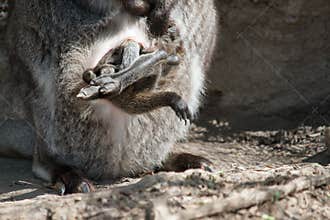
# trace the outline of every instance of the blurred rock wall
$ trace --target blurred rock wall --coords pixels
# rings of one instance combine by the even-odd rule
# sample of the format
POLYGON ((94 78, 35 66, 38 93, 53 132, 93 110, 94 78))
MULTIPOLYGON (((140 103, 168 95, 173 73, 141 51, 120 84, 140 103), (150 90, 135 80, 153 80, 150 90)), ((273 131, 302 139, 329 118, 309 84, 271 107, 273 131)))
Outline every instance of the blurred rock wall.
POLYGON ((330 101, 330 0, 322 0, 216 0, 220 21, 218 47, 213 66, 209 74, 209 85, 211 98, 205 111, 217 114, 220 119, 226 119, 234 123, 236 127, 243 127, 247 124, 254 123, 272 127, 283 122, 296 126, 300 123, 311 124, 327 124, 330 118, 326 115, 330 101))
POLYGON ((6 19, 8 15, 7 8, 7 2, 6 0, 2 0, 1 2, 0 0, 0 83, 3 78, 4 73, 6 72, 7 56, 5 49, 4 51, 5 45, 4 39, 5 31, 6 19))

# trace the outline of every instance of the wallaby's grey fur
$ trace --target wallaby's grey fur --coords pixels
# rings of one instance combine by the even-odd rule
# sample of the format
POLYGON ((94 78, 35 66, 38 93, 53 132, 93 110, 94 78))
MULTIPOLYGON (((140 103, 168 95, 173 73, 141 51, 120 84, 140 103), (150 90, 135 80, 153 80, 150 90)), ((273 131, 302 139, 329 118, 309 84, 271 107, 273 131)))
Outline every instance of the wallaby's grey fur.
MULTIPOLYGON (((92 101, 84 101, 75 97, 83 86, 82 74, 85 70, 96 65, 98 60, 105 47, 112 47, 115 41, 137 36, 137 41, 143 41, 147 44, 150 39, 154 37, 149 30, 147 19, 130 15, 125 10, 120 0, 16 0, 11 2, 13 9, 9 19, 7 35, 11 64, 10 81, 6 84, 13 86, 4 96, 20 109, 20 118, 28 120, 28 124, 34 126, 37 139, 33 157, 34 161, 33 170, 40 177, 47 180, 52 180, 51 168, 48 162, 49 157, 60 164, 78 168, 90 178, 112 179, 124 176, 130 176, 159 167, 170 152, 175 142, 185 137, 189 126, 179 120, 170 108, 164 108, 137 115, 128 114, 107 100, 99 99, 92 101)), ((204 85, 204 74, 210 63, 216 40, 216 14, 213 0, 176 0, 168 14, 170 19, 179 29, 185 52, 182 62, 165 77, 156 90, 176 92, 185 100, 193 114, 197 114, 204 85)))

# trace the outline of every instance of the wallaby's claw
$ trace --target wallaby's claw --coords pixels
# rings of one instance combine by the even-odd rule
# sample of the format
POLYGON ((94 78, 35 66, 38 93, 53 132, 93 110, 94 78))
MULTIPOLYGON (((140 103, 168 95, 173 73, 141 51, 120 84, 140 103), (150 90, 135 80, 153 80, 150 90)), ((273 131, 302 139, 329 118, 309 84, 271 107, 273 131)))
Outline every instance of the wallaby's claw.
POLYGON ((63 196, 65 195, 66 189, 65 184, 61 181, 57 181, 52 188, 59 194, 57 195, 63 196))
POLYGON ((193 120, 193 117, 188 105, 187 104, 183 99, 179 99, 179 100, 174 102, 171 106, 174 111, 179 118, 184 121, 187 126, 188 122, 193 120))

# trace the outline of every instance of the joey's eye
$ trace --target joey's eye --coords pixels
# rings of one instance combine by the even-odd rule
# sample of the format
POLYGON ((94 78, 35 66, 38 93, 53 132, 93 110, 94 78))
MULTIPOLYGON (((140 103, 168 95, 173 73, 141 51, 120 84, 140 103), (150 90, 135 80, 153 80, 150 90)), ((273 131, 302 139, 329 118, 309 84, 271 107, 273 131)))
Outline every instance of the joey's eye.
POLYGON ((150 11, 150 4, 146 1, 148 0, 123 0, 124 7, 132 14, 138 16, 143 16, 147 15, 150 11))

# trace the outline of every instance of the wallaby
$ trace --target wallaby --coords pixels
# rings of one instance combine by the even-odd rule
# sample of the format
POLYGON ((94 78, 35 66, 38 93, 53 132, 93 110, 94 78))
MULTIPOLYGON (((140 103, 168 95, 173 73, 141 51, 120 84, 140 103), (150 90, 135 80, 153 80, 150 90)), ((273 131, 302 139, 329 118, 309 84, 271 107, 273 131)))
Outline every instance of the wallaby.
MULTIPOLYGON (((171 154, 172 147, 177 141, 185 138, 190 123, 183 123, 171 109, 179 108, 175 112, 185 112, 193 117, 197 114, 204 87, 204 75, 211 61, 216 41, 216 14, 213 0, 162 0, 140 1, 147 6, 139 7, 138 1, 112 0, 16 0, 9 2, 11 10, 7 30, 8 48, 11 69, 9 78, 4 83, 2 95, 8 104, 20 110, 15 119, 7 121, 8 126, 16 128, 15 120, 24 120, 32 128, 37 137, 28 141, 33 144, 33 151, 17 145, 12 147, 16 153, 33 158, 33 171, 35 175, 47 181, 62 183, 61 193, 88 192, 93 190, 93 186, 88 179, 114 179, 126 176, 132 176, 159 169, 180 171, 189 168, 203 167, 208 161, 204 158, 188 154, 176 155, 171 154), (111 76, 100 75, 86 83, 83 76, 86 70, 95 69, 106 54, 119 47, 129 39, 139 43, 145 49, 153 47, 153 42, 164 35, 171 26, 175 26, 184 52, 178 65, 172 67, 156 62, 152 69, 144 61, 144 55, 139 56, 142 60, 140 64, 135 66, 129 62, 131 70, 122 74, 133 78, 132 83, 126 83, 124 89, 118 92, 102 83, 102 79, 111 80, 111 76), (166 107, 170 102, 162 96, 158 97, 154 94, 176 94, 178 103, 170 104, 172 108, 146 108, 140 103, 164 103, 166 107), (90 100, 84 100, 78 97, 82 89, 100 85, 106 91, 98 90, 98 95, 90 100), (163 72, 155 85, 150 73, 144 74, 144 66, 146 71, 163 72), (149 85, 154 86, 150 94, 149 85)), ((167 60, 168 56, 158 50, 145 54, 149 60, 167 60)), ((3 143, 0 143, 0 153, 11 151, 5 147, 1 150, 3 143)), ((0 127, 0 135, 7 127, 0 127)), ((119 82, 123 83, 125 79, 119 78, 119 82)))

